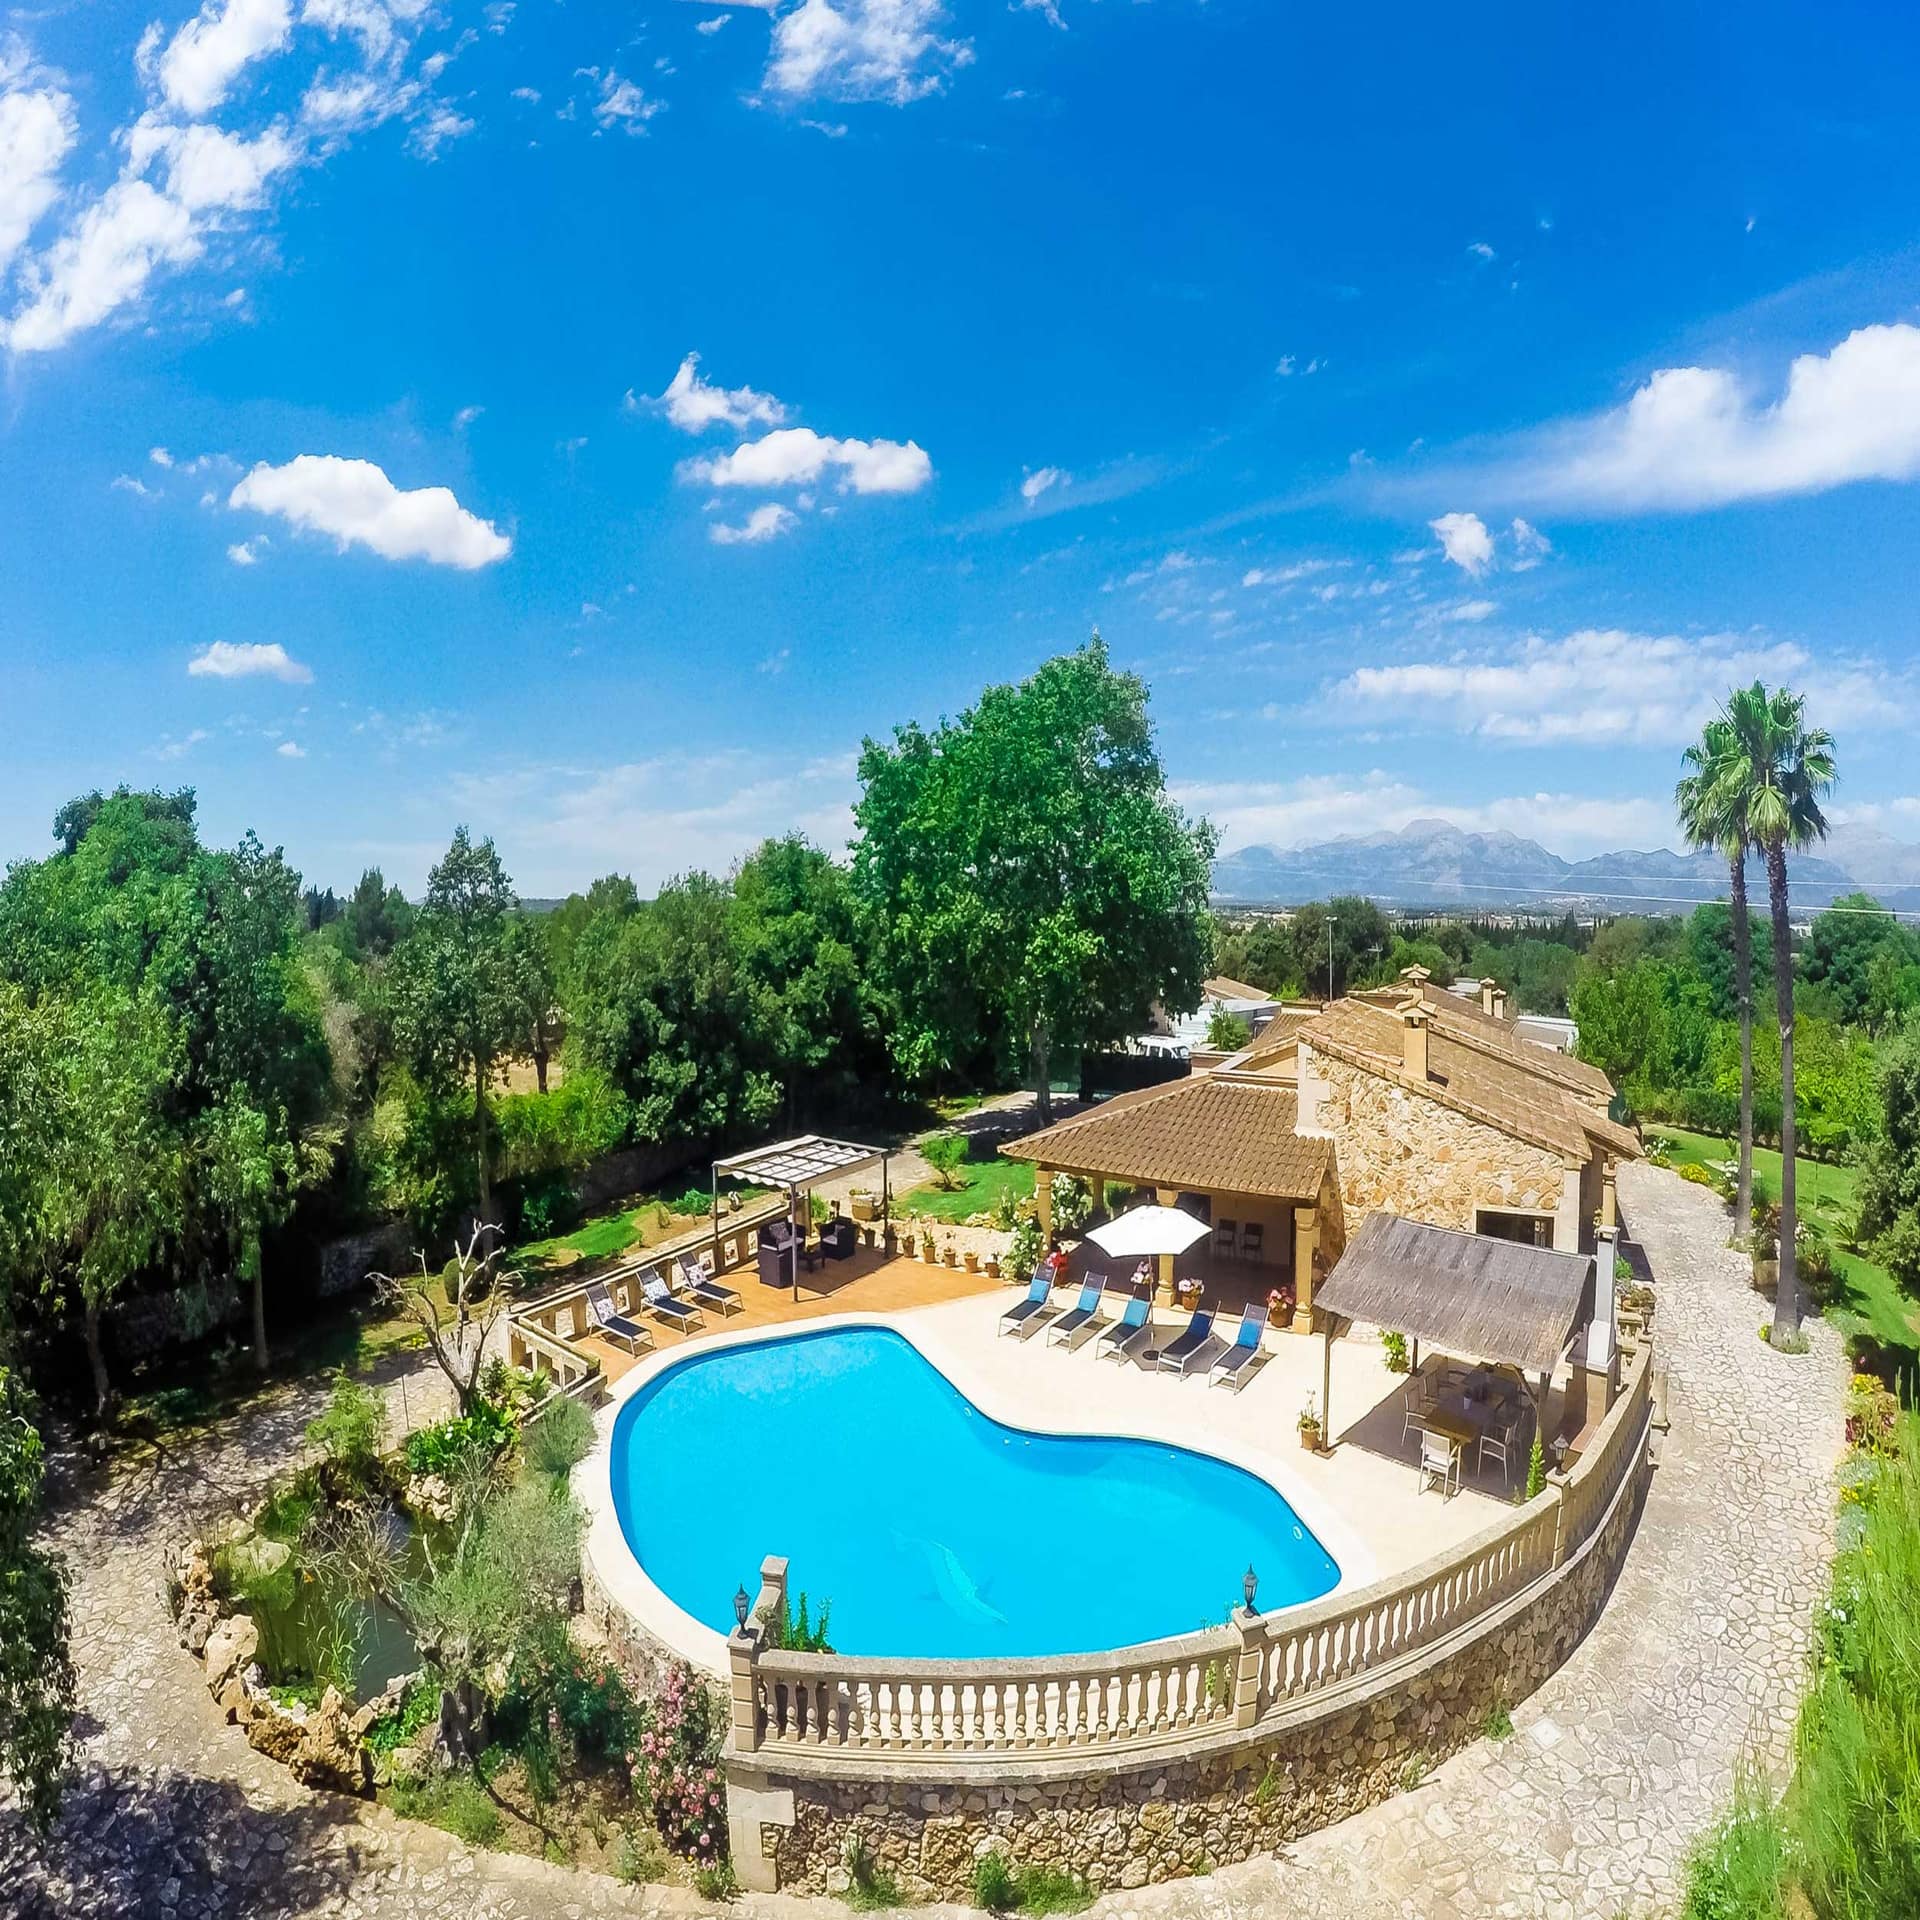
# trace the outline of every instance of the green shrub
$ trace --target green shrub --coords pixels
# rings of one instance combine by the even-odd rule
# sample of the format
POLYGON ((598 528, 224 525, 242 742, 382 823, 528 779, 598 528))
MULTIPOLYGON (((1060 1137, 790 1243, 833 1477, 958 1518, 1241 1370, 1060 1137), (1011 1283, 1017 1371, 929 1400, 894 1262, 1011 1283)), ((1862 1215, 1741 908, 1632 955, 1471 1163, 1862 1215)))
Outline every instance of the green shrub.
POLYGON ((1509 1707, 1503 1698, 1497 1698, 1487 1711, 1482 1724, 1482 1734, 1488 1740, 1498 1742, 1504 1741, 1512 1737, 1514 1729, 1509 1707))
POLYGON ((1092 1215, 1092 1193, 1088 1183, 1069 1173, 1054 1174, 1050 1187, 1052 1222, 1056 1232, 1075 1235, 1086 1226, 1092 1215))
POLYGON ((1409 1350, 1406 1335, 1396 1331, 1389 1331, 1382 1334, 1382 1342, 1387 1370, 1393 1374, 1407 1373, 1410 1368, 1409 1350))
POLYGON ((511 1423, 504 1411, 484 1401, 476 1401, 472 1414, 448 1419, 408 1435, 404 1453, 410 1474, 444 1474, 460 1456, 476 1446, 497 1454, 514 1436, 511 1423))
POLYGON ((1002 1259, 1002 1276, 1023 1285, 1031 1279, 1038 1265, 1043 1249, 1043 1239, 1037 1220, 1024 1218, 1014 1229, 1002 1259))
POLYGON ((531 1179, 521 1191, 519 1205, 520 1236, 530 1239, 548 1238, 569 1226, 577 1215, 578 1199, 573 1184, 564 1174, 554 1173, 531 1179))
POLYGON ((856 1835, 848 1838, 843 1851, 843 1859, 851 1881, 846 1897, 848 1905, 857 1911, 870 1911, 898 1907, 905 1903, 896 1878, 876 1864, 861 1839, 856 1835))
POLYGON ((422 1674, 411 1680, 402 1695, 396 1712, 382 1716, 371 1724, 365 1737, 366 1746, 377 1755, 389 1755, 400 1748, 411 1745, 419 1733, 438 1716, 440 1687, 422 1674))
POLYGON ((1537 1424, 1530 1449, 1525 1488, 1525 1498, 1530 1501, 1538 1496, 1544 1490, 1546 1483, 1546 1466, 1542 1438, 1537 1424))
POLYGON ((1024 1912, 1034 1915, 1067 1914, 1078 1913, 1091 1904, 1092 1895, 1086 1883, 1075 1875, 1055 1867, 1033 1867, 1020 1875, 1020 1906, 1024 1912))
POLYGON ((723 1902, 731 1900, 738 1891, 738 1883, 730 1860, 724 1858, 695 1868, 693 1876, 694 1888, 701 1897, 710 1901, 723 1902))
POLYGON ((1779 1813, 1761 1785, 1744 1779, 1737 1789, 1734 1810, 1696 1843, 1685 1865, 1681 1920, 1784 1920, 1786 1912, 1784 1893, 1786 1839, 1779 1813))
POLYGON ((586 1654, 573 1643, 563 1621, 544 1624, 515 1655, 495 1717, 495 1730, 502 1743, 524 1754, 531 1738, 535 1747, 551 1725, 567 1743, 576 1766, 587 1771, 623 1769, 647 1728, 648 1716, 612 1663, 602 1656, 586 1654))
POLYGON ((767 1618, 767 1644, 774 1649, 826 1653, 834 1652, 829 1640, 831 1600, 823 1600, 816 1621, 810 1621, 808 1594, 801 1589, 792 1608, 783 1606, 767 1618))
POLYGON ((336 1473, 363 1487, 373 1485, 379 1478, 381 1453, 386 1437, 386 1406, 382 1393, 352 1380, 343 1368, 337 1371, 325 1410, 304 1431, 309 1444, 319 1449, 336 1473))
POLYGON ((672 1214, 683 1218, 705 1216, 712 1211, 713 1196, 710 1190, 698 1187, 692 1187, 666 1203, 672 1214))
POLYGON ((657 1837, 645 1829, 623 1827, 618 1831, 608 1854, 608 1868, 612 1875, 624 1884, 633 1885, 660 1879, 664 1874, 666 1857, 657 1837))
POLYGON ((591 1451, 597 1433, 592 1413, 578 1400, 561 1395, 523 1427, 522 1454, 530 1470, 554 1478, 564 1477, 591 1451))
POLYGON ((960 1187, 959 1170, 968 1159, 970 1150, 967 1136, 955 1130, 947 1130, 929 1135, 920 1142, 920 1153, 934 1173, 936 1185, 950 1192, 960 1187))
POLYGON ((1019 1879, 1002 1852, 995 1849, 980 1855, 975 1862, 972 1880, 973 1901, 976 1906, 988 1912, 1004 1912, 1019 1903, 1019 1879))
POLYGON ((396 1813, 437 1826, 472 1845, 489 1846, 499 1838, 502 1825, 500 1810, 475 1774, 452 1773, 418 1783, 396 1783, 391 1790, 391 1803, 396 1813))

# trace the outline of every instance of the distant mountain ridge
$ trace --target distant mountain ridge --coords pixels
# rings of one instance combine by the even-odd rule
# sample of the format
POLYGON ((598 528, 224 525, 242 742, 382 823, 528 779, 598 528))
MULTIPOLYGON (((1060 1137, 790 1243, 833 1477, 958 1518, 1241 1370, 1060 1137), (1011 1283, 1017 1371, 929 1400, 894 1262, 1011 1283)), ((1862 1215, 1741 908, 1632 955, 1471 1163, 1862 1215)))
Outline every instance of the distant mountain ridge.
MULTIPOLYGON (((1690 904, 1726 896, 1727 868, 1721 856, 1710 852, 1620 851, 1571 862, 1512 832, 1472 833, 1436 818, 1415 820, 1398 831, 1346 836, 1287 849, 1252 845, 1215 860, 1213 894, 1224 903, 1282 906, 1342 893, 1365 895, 1389 905, 1548 912, 1585 906, 1685 912, 1690 904)), ((1866 827, 1838 827, 1819 853, 1795 856, 1790 866, 1794 908, 1816 909, 1849 892, 1866 891, 1896 910, 1920 910, 1920 849, 1866 827)), ((1757 902, 1764 901, 1766 882, 1760 862, 1749 861, 1749 889, 1757 902)))

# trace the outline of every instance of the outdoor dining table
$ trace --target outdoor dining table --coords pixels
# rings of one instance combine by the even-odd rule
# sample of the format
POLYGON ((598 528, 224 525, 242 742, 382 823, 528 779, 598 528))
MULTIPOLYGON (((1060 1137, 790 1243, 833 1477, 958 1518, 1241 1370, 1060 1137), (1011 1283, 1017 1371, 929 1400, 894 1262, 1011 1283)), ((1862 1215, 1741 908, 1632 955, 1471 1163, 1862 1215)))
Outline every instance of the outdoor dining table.
POLYGON ((1485 1430, 1490 1409, 1485 1403, 1477 1403, 1460 1396, 1450 1396, 1433 1404, 1424 1416, 1424 1426, 1449 1440, 1456 1450, 1477 1442, 1485 1430))

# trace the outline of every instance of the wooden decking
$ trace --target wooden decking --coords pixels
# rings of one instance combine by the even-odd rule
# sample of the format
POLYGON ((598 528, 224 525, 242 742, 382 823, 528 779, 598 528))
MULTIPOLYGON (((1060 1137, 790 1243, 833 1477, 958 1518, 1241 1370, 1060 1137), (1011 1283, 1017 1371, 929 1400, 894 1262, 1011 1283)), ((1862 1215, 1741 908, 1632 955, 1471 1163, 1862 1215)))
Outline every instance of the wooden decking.
MULTIPOLYGON (((789 1288, 771 1289, 760 1284, 752 1267, 728 1273, 723 1279, 741 1295, 742 1311, 724 1316, 708 1311, 703 1328, 685 1335, 646 1314, 636 1315, 654 1333, 655 1351, 670 1351, 719 1333, 791 1324, 847 1312, 894 1312, 949 1302, 1005 1288, 1005 1283, 987 1276, 862 1249, 845 1261, 819 1261, 811 1273, 801 1268, 797 1301, 789 1288)), ((635 1357, 595 1334, 572 1343, 597 1356, 609 1381, 616 1380, 635 1364, 635 1357)))

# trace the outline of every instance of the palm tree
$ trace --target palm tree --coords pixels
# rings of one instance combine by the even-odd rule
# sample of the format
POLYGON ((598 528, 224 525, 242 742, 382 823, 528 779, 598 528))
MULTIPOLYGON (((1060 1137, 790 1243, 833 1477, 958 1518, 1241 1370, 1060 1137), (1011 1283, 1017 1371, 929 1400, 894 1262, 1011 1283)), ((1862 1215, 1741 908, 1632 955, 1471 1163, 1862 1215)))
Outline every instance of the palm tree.
POLYGON ((1752 1225, 1753 1100, 1751 942, 1745 863, 1752 843, 1742 794, 1721 778, 1736 748, 1731 726, 1724 717, 1708 721, 1698 742, 1686 749, 1684 759, 1689 771, 1676 786, 1675 801, 1681 829, 1690 848, 1716 848, 1728 858, 1736 1001, 1740 1030, 1740 1097, 1738 1170, 1735 1218, 1738 1235, 1744 1241, 1752 1225))
POLYGON ((1731 736, 1713 785, 1719 797, 1715 808, 1738 808, 1751 841, 1762 850, 1766 866, 1772 924, 1776 1005, 1781 1041, 1782 1161, 1778 1286, 1772 1341, 1778 1347, 1797 1332, 1801 1313, 1796 1267, 1795 1138, 1793 1043, 1794 1018, 1786 856, 1825 837, 1829 827, 1819 805, 1837 778, 1832 736, 1824 729, 1806 727, 1804 697, 1783 688, 1770 691, 1759 681, 1730 695, 1721 714, 1731 736))

